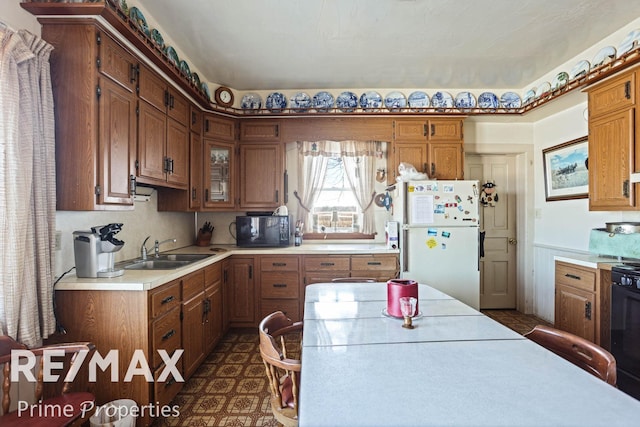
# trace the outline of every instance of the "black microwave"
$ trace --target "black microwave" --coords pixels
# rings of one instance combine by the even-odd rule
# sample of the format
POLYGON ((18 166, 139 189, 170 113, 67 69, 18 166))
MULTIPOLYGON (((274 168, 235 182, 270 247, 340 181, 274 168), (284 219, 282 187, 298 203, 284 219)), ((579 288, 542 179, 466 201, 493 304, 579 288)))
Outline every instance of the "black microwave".
POLYGON ((284 216, 267 215, 263 216, 236 216, 236 236, 237 246, 242 247, 284 247, 290 245, 290 220, 289 216, 284 216))

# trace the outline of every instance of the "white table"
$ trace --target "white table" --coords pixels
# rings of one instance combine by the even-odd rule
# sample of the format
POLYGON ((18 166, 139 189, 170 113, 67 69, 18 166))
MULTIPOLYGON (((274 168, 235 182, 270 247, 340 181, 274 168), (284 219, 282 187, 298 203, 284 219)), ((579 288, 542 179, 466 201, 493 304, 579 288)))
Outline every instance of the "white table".
POLYGON ((306 286, 299 421, 300 426, 614 426, 640 425, 640 402, 451 297, 425 285, 419 286, 419 304, 422 315, 413 321, 415 330, 401 328, 402 320, 383 316, 382 311, 386 306, 386 283, 338 284, 332 283, 306 286))

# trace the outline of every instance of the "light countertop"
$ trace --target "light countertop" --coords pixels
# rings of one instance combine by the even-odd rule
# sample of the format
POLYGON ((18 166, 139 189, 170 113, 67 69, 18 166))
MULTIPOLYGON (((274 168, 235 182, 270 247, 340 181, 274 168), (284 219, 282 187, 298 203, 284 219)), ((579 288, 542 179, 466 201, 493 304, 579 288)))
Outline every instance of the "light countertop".
POLYGON ((241 248, 234 245, 189 246, 165 252, 163 254, 181 253, 186 254, 212 254, 208 258, 192 263, 184 267, 171 270, 126 270, 122 276, 111 278, 78 278, 75 274, 75 270, 62 278, 55 286, 55 290, 109 290, 142 291, 149 290, 236 254, 249 255, 298 255, 371 254, 396 254, 400 252, 396 249, 387 249, 385 244, 376 244, 368 243, 362 244, 346 243, 326 244, 304 243, 300 246, 291 246, 283 248, 241 248))
POLYGON ((573 254, 575 255, 555 256, 554 261, 559 261, 577 265, 590 268, 598 269, 611 270, 611 266, 622 263, 615 257, 600 256, 593 254, 573 254))

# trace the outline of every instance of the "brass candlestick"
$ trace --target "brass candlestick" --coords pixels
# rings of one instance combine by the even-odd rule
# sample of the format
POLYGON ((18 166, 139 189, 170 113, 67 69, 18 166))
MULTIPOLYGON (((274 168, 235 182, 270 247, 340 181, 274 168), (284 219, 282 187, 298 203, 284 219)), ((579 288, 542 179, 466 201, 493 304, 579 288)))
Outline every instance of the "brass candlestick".
POLYGON ((415 314, 417 303, 417 299, 414 297, 401 297, 399 299, 401 311, 403 315, 404 319, 403 328, 412 329, 415 327, 412 324, 412 318, 415 314))

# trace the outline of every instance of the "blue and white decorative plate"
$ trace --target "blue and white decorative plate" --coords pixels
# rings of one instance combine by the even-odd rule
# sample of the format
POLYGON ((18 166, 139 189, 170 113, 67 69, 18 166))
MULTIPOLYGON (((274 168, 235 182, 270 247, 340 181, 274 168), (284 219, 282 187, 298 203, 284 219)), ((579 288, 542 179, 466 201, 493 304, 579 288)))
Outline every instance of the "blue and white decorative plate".
POLYGON ((589 61, 585 60, 582 60, 577 63, 574 66, 571 70, 569 74, 570 81, 576 78, 578 78, 583 77, 587 75, 590 69, 590 65, 589 61))
POLYGON ((303 92, 299 92, 290 98, 290 107, 297 112, 306 112, 312 106, 312 102, 311 98, 307 93, 303 92))
POLYGON ((129 16, 131 20, 135 22, 137 26, 143 33, 149 37, 152 37, 145 18, 141 11, 137 7, 133 7, 129 9, 129 16))
POLYGON ((490 92, 482 92, 478 97, 478 106, 483 109, 495 109, 499 108, 499 101, 497 97, 494 93, 490 92))
POLYGON ((410 108, 419 111, 423 111, 430 106, 430 99, 427 93, 420 91, 413 91, 408 97, 408 104, 410 108))
POLYGON ((248 93, 243 96, 241 103, 241 108, 244 110, 257 110, 262 108, 262 99, 259 94, 253 93, 248 93))
POLYGON ((211 96, 209 88, 207 83, 206 82, 202 82, 201 85, 202 91, 205 93, 207 100, 211 101, 211 96))
POLYGON ((569 80, 569 75, 567 72, 561 71, 563 72, 558 73, 555 77, 551 83, 551 90, 553 91, 557 90, 561 88, 567 84, 569 80))
POLYGON ((435 108, 452 108, 454 104, 453 98, 448 92, 444 91, 438 91, 432 95, 431 102, 431 106, 435 108))
POLYGON ((536 96, 535 94, 536 99, 539 99, 545 97, 550 93, 551 89, 551 84, 548 82, 543 82, 537 87, 536 92, 536 96))
POLYGON ((179 66, 180 61, 176 51, 175 50, 172 46, 168 46, 166 52, 167 55, 169 59, 175 66, 179 66))
POLYGON ((191 75, 191 79, 195 86, 196 85, 199 89, 201 86, 201 82, 199 76, 197 72, 192 72, 191 75))
POLYGON ((186 61, 185 60, 181 60, 179 64, 179 68, 182 74, 186 76, 189 79, 191 79, 191 74, 190 69, 186 61))
POLYGON ((287 107, 287 99, 285 95, 279 92, 273 92, 267 96, 266 103, 266 107, 269 111, 274 112, 279 112, 287 107))
POLYGON ((326 91, 322 91, 315 94, 313 98, 312 104, 315 109, 319 112, 327 112, 333 107, 334 103, 334 98, 332 94, 326 91))
POLYGON ((470 109, 476 107, 476 100, 475 96, 471 93, 467 91, 458 93, 454 101, 455 107, 459 109, 470 109))
POLYGON ((637 29, 630 32, 623 40, 619 46, 617 50, 617 56, 619 57, 625 54, 633 49, 637 47, 640 42, 640 29, 637 29))
POLYGON ((160 50, 164 50, 165 46, 165 43, 161 33, 155 28, 151 30, 151 37, 155 43, 156 45, 160 50))
POLYGON ((531 89, 525 93, 523 101, 523 105, 525 105, 525 106, 529 104, 535 100, 536 93, 535 89, 531 89))
POLYGON ((385 106, 388 110, 392 111, 404 108, 407 106, 407 102, 406 98, 403 93, 397 91, 393 91, 388 93, 384 99, 385 106))
POLYGON ((382 107, 383 103, 381 95, 375 91, 367 91, 360 96, 359 102, 362 109, 368 111, 376 110, 382 107))
POLYGON ((354 109, 358 107, 358 98, 356 94, 352 92, 347 91, 341 93, 336 99, 336 105, 341 111, 346 112, 350 112, 354 111, 354 109))
POLYGON ((521 107, 522 103, 520 96, 514 92, 506 92, 501 95, 500 102, 502 108, 511 109, 516 109, 521 107))
POLYGON ((612 46, 606 46, 599 51, 594 57, 591 63, 591 69, 594 69, 609 63, 613 61, 616 57, 616 49, 612 46))

